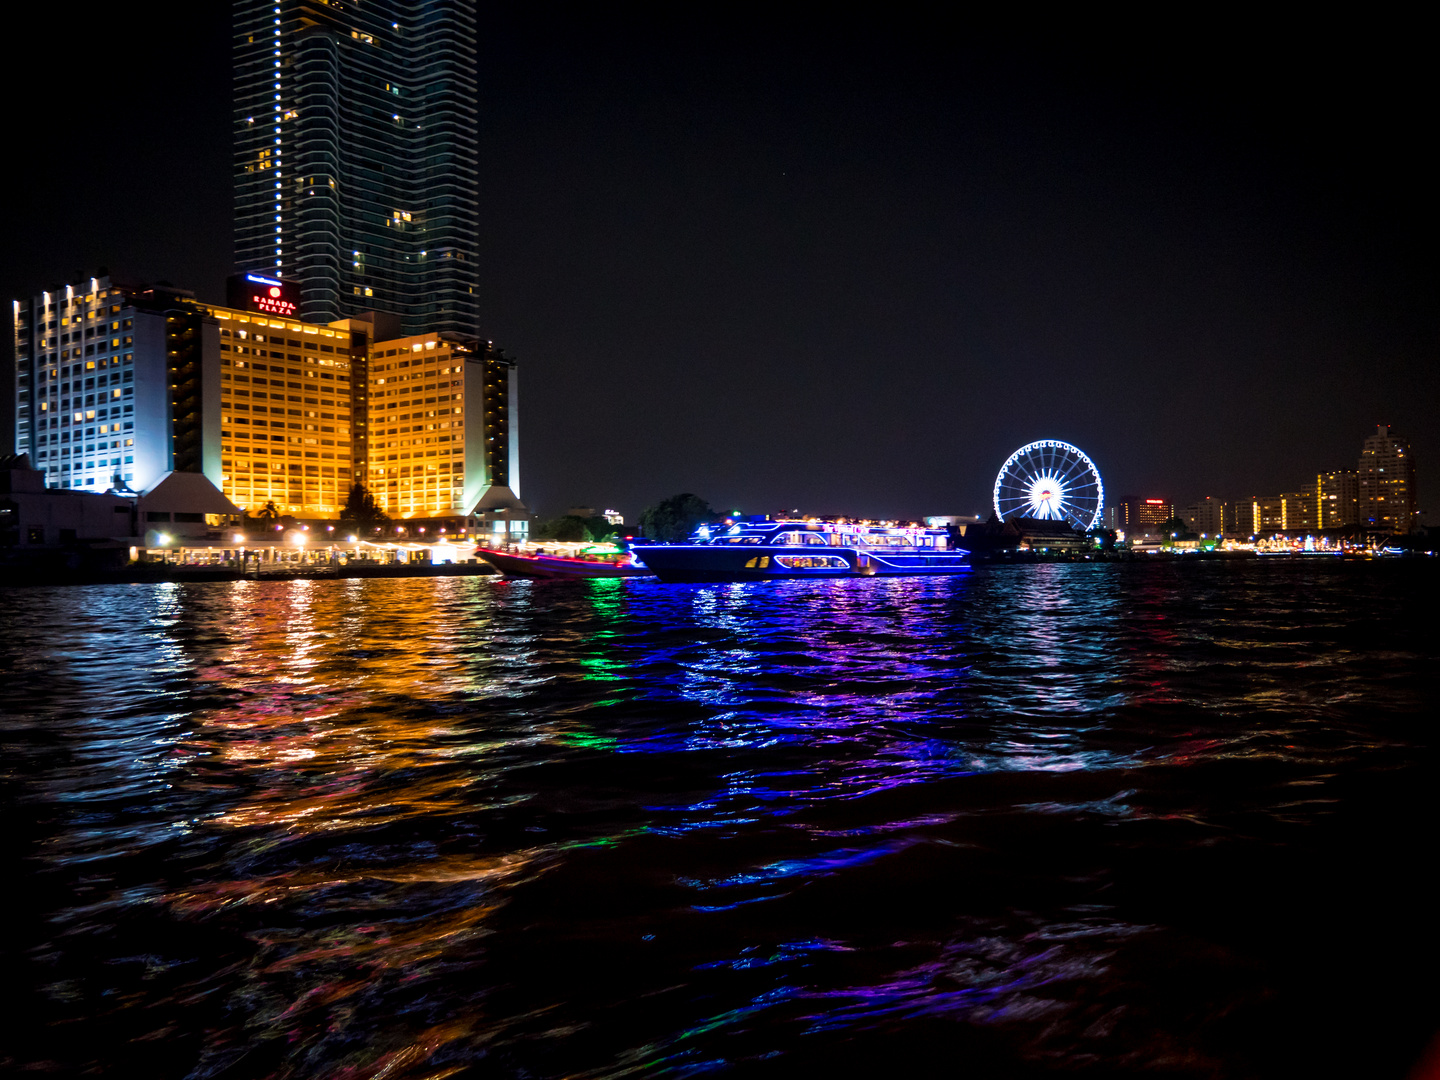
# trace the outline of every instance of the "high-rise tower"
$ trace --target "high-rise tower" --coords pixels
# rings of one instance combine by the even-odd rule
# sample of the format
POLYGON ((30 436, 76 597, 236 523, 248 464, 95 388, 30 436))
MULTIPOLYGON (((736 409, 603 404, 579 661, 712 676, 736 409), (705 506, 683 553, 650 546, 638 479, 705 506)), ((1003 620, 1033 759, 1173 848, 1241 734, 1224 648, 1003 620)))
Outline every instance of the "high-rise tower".
POLYGON ((323 324, 375 309, 396 313, 406 335, 441 332, 479 337, 477 243, 476 28, 473 7, 458 0, 370 0, 342 3, 325 0, 235 0, 236 260, 238 267, 300 282, 302 319, 323 324))

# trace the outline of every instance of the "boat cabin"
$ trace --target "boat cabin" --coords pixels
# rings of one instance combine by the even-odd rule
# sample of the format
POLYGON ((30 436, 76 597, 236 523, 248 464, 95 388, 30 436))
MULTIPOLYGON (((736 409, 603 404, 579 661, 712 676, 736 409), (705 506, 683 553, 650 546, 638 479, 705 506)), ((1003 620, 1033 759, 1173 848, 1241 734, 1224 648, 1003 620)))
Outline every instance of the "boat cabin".
POLYGON ((842 521, 735 521, 728 525, 701 525, 691 538, 691 543, 709 545, 755 545, 797 547, 826 547, 945 550, 950 547, 948 530, 911 526, 881 526, 842 521))

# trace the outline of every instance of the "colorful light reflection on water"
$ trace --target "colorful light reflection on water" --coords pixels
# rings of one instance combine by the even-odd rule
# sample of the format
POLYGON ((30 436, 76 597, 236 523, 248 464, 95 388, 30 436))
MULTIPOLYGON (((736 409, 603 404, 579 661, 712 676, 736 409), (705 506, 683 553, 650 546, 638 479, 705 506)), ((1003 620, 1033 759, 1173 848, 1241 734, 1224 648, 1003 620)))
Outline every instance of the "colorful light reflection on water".
POLYGON ((1435 995, 1375 993, 1440 957, 1420 882, 1436 819, 1432 805, 1435 575, 1428 566, 1199 564, 985 568, 960 578, 667 586, 636 579, 562 583, 462 579, 92 587, 9 593, 3 640, 9 860, 21 910, 6 948, 9 979, 22 990, 3 1060, 44 1072, 213 1077, 619 1076, 874 1070, 940 1062, 949 1071, 1009 1076, 1084 1068, 1193 1076, 1278 1075, 1339 1062, 1404 1071, 1435 1027, 1435 995))

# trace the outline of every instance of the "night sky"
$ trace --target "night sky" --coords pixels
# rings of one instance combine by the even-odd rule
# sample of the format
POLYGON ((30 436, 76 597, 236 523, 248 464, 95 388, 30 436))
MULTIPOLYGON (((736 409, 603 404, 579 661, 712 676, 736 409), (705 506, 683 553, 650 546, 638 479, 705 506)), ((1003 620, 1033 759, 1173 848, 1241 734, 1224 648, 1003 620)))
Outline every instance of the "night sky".
MULTIPOLYGON (((1112 494, 1226 498, 1295 490, 1320 469, 1353 467, 1362 438, 1383 421, 1413 440, 1425 509, 1440 465, 1436 228, 1431 153, 1434 97, 1419 25, 1256 28, 1175 22, 1049 25, 1043 31, 946 24, 899 12, 880 21, 662 14, 595 9, 481 12, 481 231, 487 335, 522 361, 522 496, 547 517, 579 502, 635 515, 646 504, 687 489, 726 509, 892 516, 987 512, 994 473, 1014 448, 1037 438, 1065 438, 1093 456, 1112 494)), ((122 21, 76 20, 55 32, 64 47, 11 56, 10 175, 18 179, 0 281, 9 299, 107 267, 121 280, 167 280, 220 302, 231 253, 229 5, 133 9, 122 21)))

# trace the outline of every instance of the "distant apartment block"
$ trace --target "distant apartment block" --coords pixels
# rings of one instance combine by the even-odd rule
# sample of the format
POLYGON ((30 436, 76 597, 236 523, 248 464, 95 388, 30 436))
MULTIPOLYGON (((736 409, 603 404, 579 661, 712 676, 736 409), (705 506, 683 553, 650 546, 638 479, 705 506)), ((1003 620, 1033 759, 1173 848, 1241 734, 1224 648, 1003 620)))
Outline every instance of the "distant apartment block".
POLYGON ((1334 528, 1359 524, 1359 474, 1354 470, 1336 470, 1317 474, 1316 489, 1321 528, 1334 528))
POLYGON ((1256 535, 1252 499, 1228 501, 1223 505, 1223 535, 1240 538, 1256 535))
POLYGON ((1298 532, 1316 532, 1320 527, 1319 503, 1316 491, 1311 487, 1294 493, 1283 493, 1279 496, 1280 508, 1280 531, 1289 533, 1298 532))
POLYGON ((1358 487, 1357 498, 1359 522, 1364 525, 1387 528, 1395 532, 1407 532, 1416 520, 1417 508, 1416 476, 1415 465, 1409 441, 1391 434, 1387 426, 1380 425, 1374 434, 1365 439, 1357 466, 1358 487))
POLYGON ((1251 511, 1252 533, 1256 535, 1267 535, 1284 530, 1284 512, 1282 496, 1257 496, 1251 497, 1251 511))
POLYGON ((1209 537, 1220 536, 1226 530, 1225 505, 1219 500, 1208 496, 1187 506, 1183 515, 1190 531, 1209 537))

